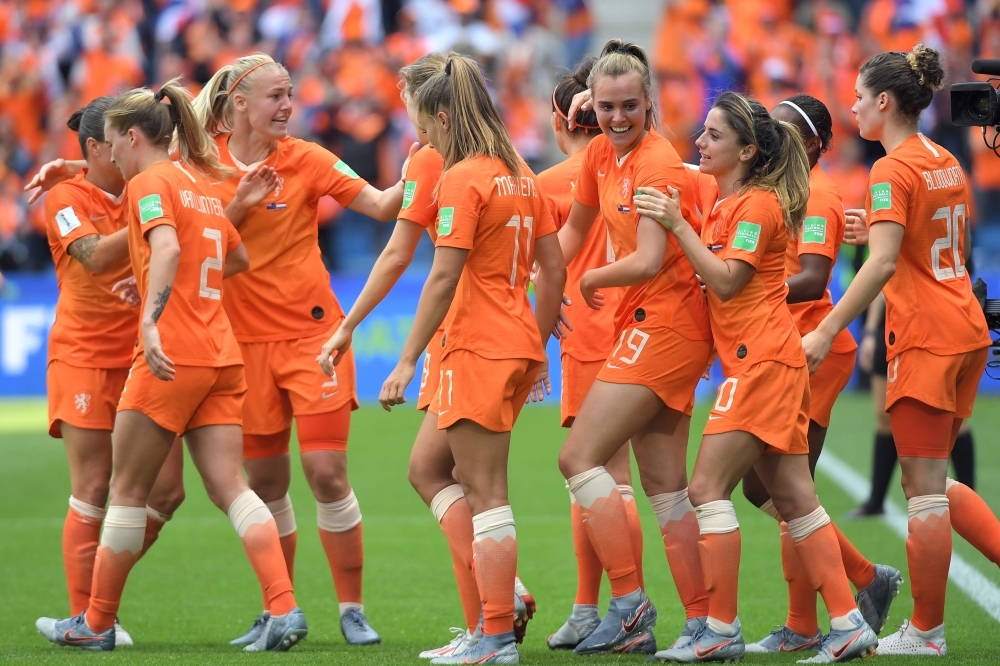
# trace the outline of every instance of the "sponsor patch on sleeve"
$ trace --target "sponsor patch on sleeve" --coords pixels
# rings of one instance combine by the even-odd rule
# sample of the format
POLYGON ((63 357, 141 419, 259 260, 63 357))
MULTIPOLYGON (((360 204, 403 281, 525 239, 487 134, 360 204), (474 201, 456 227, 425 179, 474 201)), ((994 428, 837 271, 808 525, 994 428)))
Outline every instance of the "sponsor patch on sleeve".
POLYGON ((402 209, 407 209, 412 204, 417 186, 417 181, 405 181, 402 205, 402 209))
POLYGON ((438 236, 444 236, 449 235, 452 231, 453 227, 454 207, 447 207, 439 209, 438 230, 438 236))
POLYGON ((870 188, 871 199, 872 203, 871 208, 872 212, 892 208, 891 182, 873 184, 870 188))
POLYGON ((756 251, 761 228, 760 224, 744 221, 738 221, 736 233, 731 246, 735 249, 743 250, 752 252, 756 251))
POLYGON ((818 216, 806 217, 803 224, 802 244, 825 244, 826 240, 827 218, 818 216))
POLYGON ((348 176, 353 179, 359 178, 358 174, 345 162, 343 160, 339 160, 334 166, 334 170, 335 169, 341 173, 348 176))
POLYGON ((81 223, 72 207, 66 207, 56 213, 55 218, 62 237, 65 237, 75 229, 81 227, 81 223))
POLYGON ((138 204, 140 219, 140 223, 144 224, 154 219, 160 218, 164 216, 160 194, 152 194, 140 199, 138 204))

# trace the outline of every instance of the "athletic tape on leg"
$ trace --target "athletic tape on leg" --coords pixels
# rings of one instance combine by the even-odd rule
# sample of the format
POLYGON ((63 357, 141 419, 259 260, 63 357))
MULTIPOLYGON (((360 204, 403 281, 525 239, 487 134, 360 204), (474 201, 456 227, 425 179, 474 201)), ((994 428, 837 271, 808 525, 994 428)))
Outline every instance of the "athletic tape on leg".
POLYGON ((352 529, 363 521, 359 503, 353 490, 346 497, 338 501, 327 503, 317 502, 317 522, 320 529, 329 532, 345 532, 352 529))
POLYGON ((827 513, 821 505, 812 512, 799 518, 787 521, 789 534, 795 542, 800 542, 819 529, 831 523, 827 513))
POLYGON ((283 497, 277 500, 265 504, 271 513, 275 521, 277 527, 279 538, 288 536, 297 530, 293 506, 289 495, 286 493, 283 497))
POLYGON ((117 554, 127 550, 135 554, 140 553, 142 549, 146 525, 146 515, 144 507, 110 506, 104 521, 104 525, 100 543, 102 548, 108 548, 117 554))
POLYGON ((441 490, 435 495, 430 504, 430 509, 438 522, 441 523, 449 508, 457 501, 465 497, 462 487, 458 484, 453 484, 441 490))
POLYGON ((274 518, 263 502, 253 491, 248 489, 233 501, 227 513, 230 520, 240 538, 243 538, 250 527, 256 524, 265 524, 274 518))
POLYGON ((105 508, 93 505, 83 502, 72 496, 69 497, 69 507, 80 516, 89 520, 99 523, 103 521, 107 513, 105 508))
POLYGON ((733 504, 730 500, 719 500, 708 502, 695 508, 700 534, 725 534, 733 532, 739 529, 739 525, 733 504))
POLYGON ((688 492, 686 488, 679 491, 658 494, 650 497, 649 500, 660 527, 664 527, 669 522, 681 520, 689 512, 694 509, 689 500, 688 492))
POLYGON ((472 517, 474 534, 474 540, 479 541, 486 538, 490 538, 499 542, 508 536, 516 538, 514 517, 510 506, 506 505, 483 512, 472 517))

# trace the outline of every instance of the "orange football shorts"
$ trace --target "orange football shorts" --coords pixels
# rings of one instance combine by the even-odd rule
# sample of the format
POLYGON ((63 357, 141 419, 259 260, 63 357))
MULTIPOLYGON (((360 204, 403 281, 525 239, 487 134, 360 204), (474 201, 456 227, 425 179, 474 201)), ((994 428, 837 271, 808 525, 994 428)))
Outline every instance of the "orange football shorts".
POLYGON ((327 332, 301 339, 267 342, 239 343, 246 368, 248 390, 245 404, 244 433, 255 435, 270 435, 290 428, 293 416, 320 414, 335 411, 348 404, 354 409, 358 409, 353 352, 349 350, 339 365, 335 366, 335 376, 331 378, 324 374, 315 360, 323 345, 339 324, 339 319, 327 332))
POLYGON ((49 435, 55 438, 62 438, 61 422, 80 428, 113 431, 118 403, 129 372, 128 368, 101 369, 76 367, 54 358, 48 363, 46 380, 48 399, 49 435))
POLYGON ((810 376, 810 420, 825 428, 829 427, 833 407, 840 394, 849 381, 854 372, 857 350, 844 353, 830 353, 815 373, 810 376))
POLYGON ((647 329, 627 328, 621 333, 614 349, 595 379, 610 383, 639 385, 648 387, 671 409, 690 416, 693 410, 696 387, 707 366, 712 349, 712 341, 689 340, 669 328, 656 327, 647 329))
POLYGON ((807 367, 792 367, 776 361, 762 361, 748 367, 733 377, 727 378, 720 386, 704 432, 705 435, 739 431, 749 432, 767 444, 765 453, 796 454, 808 454, 807 440, 810 404, 809 375, 807 367))
POLYGON ((439 329, 432 338, 426 350, 420 376, 420 385, 416 408, 421 411, 428 409, 437 391, 440 371, 440 363, 445 340, 443 329, 439 329))
POLYGON ((511 431, 534 383, 540 362, 527 359, 488 359, 468 350, 455 349, 451 351, 441 359, 438 381, 438 388, 428 410, 438 414, 438 429, 445 429, 462 419, 468 419, 494 432, 507 432, 511 431))
POLYGON ((606 361, 581 361, 567 354, 561 354, 562 389, 561 398, 561 427, 570 427, 578 414, 586 396, 606 361))
POLYGON ((988 347, 960 354, 941 356, 920 348, 911 348, 901 352, 888 362, 886 401, 887 413, 894 403, 904 397, 908 397, 940 410, 953 413, 956 418, 969 418, 972 414, 979 383, 987 363, 988 347))
POLYGON ((164 381, 154 377, 143 357, 139 356, 135 360, 124 387, 117 411, 133 410, 141 412, 165 429, 181 435, 190 430, 207 425, 242 425, 243 404, 247 389, 243 365, 233 365, 221 367, 175 366, 174 381, 164 381))

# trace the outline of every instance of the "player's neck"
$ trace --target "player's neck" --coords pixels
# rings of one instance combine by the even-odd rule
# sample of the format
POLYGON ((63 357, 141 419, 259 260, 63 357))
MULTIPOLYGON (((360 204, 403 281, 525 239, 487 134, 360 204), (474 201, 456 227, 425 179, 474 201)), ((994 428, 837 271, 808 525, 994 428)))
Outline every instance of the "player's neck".
POLYGON ((888 123, 884 126, 882 136, 880 141, 887 154, 891 152, 907 139, 918 133, 918 126, 916 122, 911 123, 888 123))
POLYGON ((84 178, 89 182, 110 195, 116 198, 120 197, 125 185, 125 183, 121 176, 120 170, 117 174, 108 174, 102 169, 96 169, 88 165, 88 169, 84 178))
POLYGON ((248 132, 233 132, 228 138, 228 148, 231 155, 242 164, 251 165, 264 160, 270 155, 275 146, 275 142, 270 138, 266 137, 252 130, 248 132))
POLYGON ((584 133, 579 135, 571 134, 567 137, 567 156, 572 157, 587 147, 595 135, 588 135, 584 133))
POLYGON ((169 154, 166 150, 151 145, 146 147, 144 151, 139 155, 136 161, 137 173, 142 173, 155 164, 163 162, 172 162, 169 154))
POLYGON ((732 195, 736 192, 736 184, 742 179, 746 177, 746 171, 743 169, 734 169, 731 171, 721 174, 715 176, 719 192, 718 198, 720 201, 732 195))

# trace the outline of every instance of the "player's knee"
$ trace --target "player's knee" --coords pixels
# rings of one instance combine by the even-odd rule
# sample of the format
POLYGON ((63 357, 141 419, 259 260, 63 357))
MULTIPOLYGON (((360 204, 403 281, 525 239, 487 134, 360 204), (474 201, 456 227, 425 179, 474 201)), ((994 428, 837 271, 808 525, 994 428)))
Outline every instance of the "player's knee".
POLYGON ((558 460, 559 469, 565 478, 569 479, 574 476, 592 469, 595 465, 588 467, 581 463, 580 457, 565 445, 560 452, 558 460))
POLYGON ((110 481, 106 478, 89 478, 73 484, 73 496, 81 501, 94 506, 102 507, 106 505, 110 491, 110 481))
POLYGON ((160 513, 167 515, 172 515, 180 506, 186 498, 186 494, 183 485, 178 484, 163 490, 155 489, 147 501, 148 505, 160 513))
POLYGON ((692 478, 688 486, 688 496, 693 506, 699 506, 706 503, 717 500, 726 499, 724 492, 721 492, 716 483, 713 483, 711 479, 695 474, 692 478))
POLYGON ((765 504, 769 498, 767 491, 762 488, 759 483, 757 485, 749 484, 744 480, 742 487, 742 491, 745 498, 756 507, 759 508, 765 504))
POLYGON ((350 493, 351 489, 347 474, 346 465, 340 465, 332 461, 327 460, 320 462, 315 461, 305 466, 307 479, 315 497, 318 501, 328 503, 342 499, 350 493))

